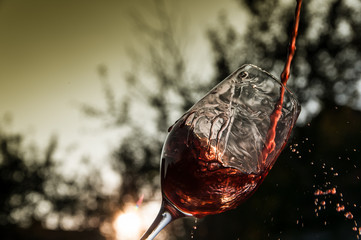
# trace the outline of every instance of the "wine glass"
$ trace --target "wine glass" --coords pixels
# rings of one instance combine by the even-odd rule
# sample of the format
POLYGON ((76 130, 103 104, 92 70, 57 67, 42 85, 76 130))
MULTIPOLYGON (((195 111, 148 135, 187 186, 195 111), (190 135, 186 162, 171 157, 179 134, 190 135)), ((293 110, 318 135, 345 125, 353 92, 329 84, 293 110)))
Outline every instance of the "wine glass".
POLYGON ((162 205, 158 215, 146 233, 142 236, 141 240, 152 239, 169 223, 177 218, 191 216, 199 218, 212 214, 217 214, 235 208, 254 193, 266 176, 284 147, 300 112, 300 106, 294 95, 280 82, 270 74, 256 66, 248 64, 242 66, 215 87, 183 115, 170 129, 162 151, 161 164, 162 205))

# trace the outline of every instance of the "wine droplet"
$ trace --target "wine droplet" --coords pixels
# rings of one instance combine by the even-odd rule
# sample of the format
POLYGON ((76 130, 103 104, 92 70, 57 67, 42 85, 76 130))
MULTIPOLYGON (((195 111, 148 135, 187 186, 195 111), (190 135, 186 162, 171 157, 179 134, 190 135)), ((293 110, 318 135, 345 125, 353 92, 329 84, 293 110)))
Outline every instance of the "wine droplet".
POLYGON ((353 214, 350 212, 346 212, 344 216, 348 219, 353 219, 353 214))

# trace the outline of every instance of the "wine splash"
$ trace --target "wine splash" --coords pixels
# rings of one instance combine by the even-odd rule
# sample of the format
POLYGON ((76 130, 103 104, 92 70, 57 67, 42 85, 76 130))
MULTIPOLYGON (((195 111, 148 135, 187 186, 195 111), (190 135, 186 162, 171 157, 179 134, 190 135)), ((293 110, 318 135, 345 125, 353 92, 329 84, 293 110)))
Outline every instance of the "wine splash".
POLYGON ((180 210, 199 218, 212 214, 217 214, 235 208, 250 196, 256 189, 267 172, 258 175, 254 174, 247 174, 241 171, 236 168, 223 166, 222 159, 218 159, 213 148, 207 148, 207 139, 201 139, 191 131, 189 126, 181 124, 175 126, 169 137, 172 139, 165 147, 162 163, 161 181, 164 197, 180 210))

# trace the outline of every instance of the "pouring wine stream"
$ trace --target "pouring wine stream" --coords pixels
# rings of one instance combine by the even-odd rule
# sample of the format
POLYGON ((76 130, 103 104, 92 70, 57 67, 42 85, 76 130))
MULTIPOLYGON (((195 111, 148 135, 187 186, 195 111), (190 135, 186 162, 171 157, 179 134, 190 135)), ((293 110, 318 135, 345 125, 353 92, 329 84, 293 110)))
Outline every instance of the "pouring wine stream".
MULTIPOLYGON (((291 62, 292 62, 295 53, 296 47, 296 40, 298 32, 299 20, 302 2, 302 0, 297 0, 297 4, 295 12, 295 18, 294 23, 293 30, 291 34, 291 40, 290 38, 288 53, 285 65, 282 73, 281 74, 281 81, 284 86, 286 86, 288 80, 290 75, 291 62)), ((262 161, 264 164, 269 154, 273 151, 275 144, 274 140, 276 133, 276 127, 279 119, 282 113, 282 108, 285 89, 284 87, 281 87, 280 90, 281 91, 279 100, 275 107, 274 111, 271 116, 271 125, 268 131, 266 144, 265 145, 262 156, 263 157, 262 161)), ((265 167, 265 164, 261 165, 265 167)))
POLYGON ((219 84, 197 103, 170 128, 169 134, 163 148, 161 164, 161 172, 162 202, 161 208, 155 220, 140 240, 151 240, 168 224, 175 219, 183 217, 203 217, 207 215, 220 213, 234 208, 251 196, 265 177, 285 145, 298 116, 300 108, 294 96, 285 86, 289 78, 291 63, 294 55, 302 0, 297 0, 297 4, 294 25, 289 46, 287 60, 281 76, 281 84, 272 75, 253 65, 244 65, 219 84), (253 97, 257 94, 263 100, 257 103, 253 97), (265 114, 260 117, 254 116, 255 112, 265 114), (259 111, 252 110, 259 107, 259 111), (262 95, 265 91, 268 95, 262 95), (273 101, 275 105, 269 105, 273 101))

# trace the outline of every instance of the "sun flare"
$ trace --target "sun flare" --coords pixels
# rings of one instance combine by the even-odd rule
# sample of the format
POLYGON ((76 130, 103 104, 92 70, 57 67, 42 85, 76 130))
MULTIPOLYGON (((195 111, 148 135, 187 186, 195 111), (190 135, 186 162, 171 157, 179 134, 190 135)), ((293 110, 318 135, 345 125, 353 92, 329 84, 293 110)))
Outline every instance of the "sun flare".
POLYGON ((128 208, 125 212, 121 213, 116 217, 114 223, 113 221, 113 226, 116 232, 116 239, 118 240, 122 240, 133 239, 139 235, 141 231, 141 220, 139 215, 137 211, 137 209, 133 208, 134 209, 128 208))

